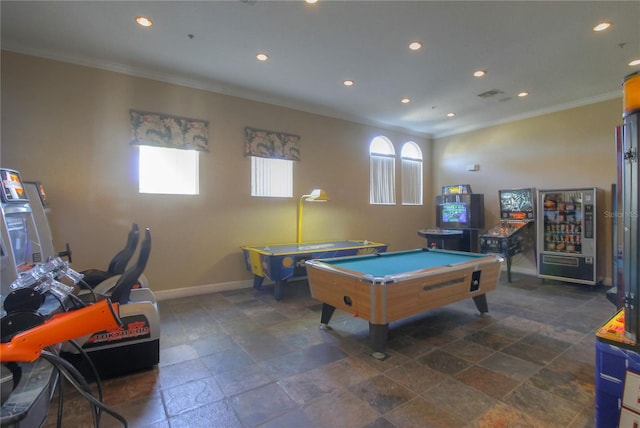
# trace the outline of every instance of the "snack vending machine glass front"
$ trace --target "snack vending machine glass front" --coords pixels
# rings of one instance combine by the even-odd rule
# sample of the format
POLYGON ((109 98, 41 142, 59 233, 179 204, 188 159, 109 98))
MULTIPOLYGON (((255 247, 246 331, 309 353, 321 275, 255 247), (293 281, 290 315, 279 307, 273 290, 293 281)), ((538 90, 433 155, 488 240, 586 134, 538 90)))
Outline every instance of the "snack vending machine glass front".
POLYGON ((596 210, 597 188, 592 188, 579 189, 538 190, 538 235, 537 247, 539 252, 538 257, 538 276, 542 278, 553 279, 562 281, 595 285, 597 281, 596 272, 596 210))

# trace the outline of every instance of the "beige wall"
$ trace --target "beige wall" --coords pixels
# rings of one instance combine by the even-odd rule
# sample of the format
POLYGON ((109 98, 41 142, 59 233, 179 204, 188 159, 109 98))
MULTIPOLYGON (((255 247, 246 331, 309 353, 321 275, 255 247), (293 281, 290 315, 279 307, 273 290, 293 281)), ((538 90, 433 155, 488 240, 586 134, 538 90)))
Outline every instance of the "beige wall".
MULTIPOLYGON (((601 190, 597 219, 598 243, 598 275, 610 284, 612 265, 611 252, 612 245, 611 218, 603 213, 611 209, 611 185, 616 179, 616 158, 614 128, 622 122, 622 98, 546 115, 440 139, 435 142, 433 150, 434 190, 445 184, 471 183, 473 192, 485 194, 485 208, 486 228, 499 221, 498 190, 530 187, 541 189, 596 187, 601 190), (476 172, 466 171, 465 165, 480 164, 480 169, 476 172)), ((536 272, 535 258, 531 252, 516 259, 515 270, 536 272)))
POLYGON ((137 77, 7 52, 2 52, 2 126, 1 165, 20 171, 24 179, 42 181, 48 194, 51 208, 50 219, 56 249, 61 250, 67 241, 72 247, 74 269, 105 268, 109 260, 123 245, 131 223, 151 227, 153 240, 151 258, 145 273, 153 290, 168 290, 213 284, 226 286, 252 278, 244 266, 240 246, 249 244, 294 242, 296 237, 296 217, 297 199, 250 198, 250 161, 244 157, 243 128, 249 126, 301 135, 302 161, 294 166, 294 195, 299 196, 319 186, 326 189, 332 200, 325 204, 305 205, 304 240, 363 239, 388 243, 391 250, 417 248, 425 243, 415 232, 427 226, 432 219, 431 188, 425 189, 424 207, 370 206, 368 144, 375 135, 384 134, 394 142, 398 151, 402 142, 413 140, 423 149, 426 165, 430 165, 431 142, 423 138, 233 97, 137 77), (200 196, 142 195, 137 192, 137 148, 129 146, 130 126, 128 112, 131 108, 209 120, 210 152, 200 154, 200 196))
MULTIPOLYGON (((231 287, 252 277, 245 269, 239 247, 246 244, 294 242, 297 199, 250 198, 249 161, 243 155, 243 127, 250 126, 302 135, 302 161, 294 166, 294 195, 301 195, 318 186, 327 189, 332 202, 305 205, 304 240, 365 239, 389 243, 392 251, 425 245, 415 230, 435 226, 433 199, 444 184, 471 183, 474 192, 485 194, 486 228, 498 222, 497 190, 522 187, 551 188, 594 186, 602 190, 597 226, 599 233, 598 274, 611 283, 611 219, 604 216, 611 203, 610 187, 616 176, 614 129, 621 121, 621 99, 617 99, 444 138, 431 142, 424 138, 233 97, 132 76, 11 53, 2 52, 2 121, 0 165, 20 170, 24 179, 43 181, 51 204, 50 220, 57 250, 69 242, 73 251, 74 267, 79 270, 92 267, 103 268, 123 244, 131 222, 152 228, 153 250, 146 274, 154 290, 169 290, 212 284, 231 287), (203 119, 210 121, 210 152, 200 154, 200 196, 140 195, 137 191, 137 150, 129 145, 129 108, 203 119), (370 206, 368 202, 368 143, 379 133, 388 136, 399 147, 404 141, 415 140, 425 155, 425 207, 370 206), (467 164, 480 164, 478 172, 465 171, 467 164)), ((535 273, 533 252, 516 258, 514 270, 535 273)))

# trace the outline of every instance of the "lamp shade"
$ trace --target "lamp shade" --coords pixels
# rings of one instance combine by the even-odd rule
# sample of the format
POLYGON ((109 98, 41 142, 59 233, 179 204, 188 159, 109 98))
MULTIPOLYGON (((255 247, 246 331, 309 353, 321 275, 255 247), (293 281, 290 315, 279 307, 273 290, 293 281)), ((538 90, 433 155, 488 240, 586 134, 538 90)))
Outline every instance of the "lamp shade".
POLYGON ((306 200, 311 201, 328 201, 330 200, 326 192, 322 189, 314 189, 310 194, 303 198, 306 200))

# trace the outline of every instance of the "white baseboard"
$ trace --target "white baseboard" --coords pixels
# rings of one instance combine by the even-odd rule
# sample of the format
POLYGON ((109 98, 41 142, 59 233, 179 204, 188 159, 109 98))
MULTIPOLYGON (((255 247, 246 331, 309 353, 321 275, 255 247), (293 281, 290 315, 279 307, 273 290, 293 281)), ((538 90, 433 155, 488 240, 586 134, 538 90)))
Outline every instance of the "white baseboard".
MULTIPOLYGON (((195 296, 217 292, 250 288, 253 286, 253 280, 242 280, 223 283, 211 284, 189 287, 167 290, 154 291, 154 295, 158 301, 195 296)), ((511 266, 511 272, 533 276, 537 276, 537 269, 533 268, 518 266, 511 266)), ((604 285, 609 287, 612 283, 611 278, 607 277, 602 279, 604 285)), ((506 275, 506 265, 502 266, 502 275, 506 275)))
POLYGON ((253 280, 244 280, 242 281, 235 281, 223 283, 211 284, 189 287, 167 290, 154 291, 154 295, 158 301, 167 300, 185 297, 189 297, 212 293, 217 292, 249 288, 253 287, 253 280))

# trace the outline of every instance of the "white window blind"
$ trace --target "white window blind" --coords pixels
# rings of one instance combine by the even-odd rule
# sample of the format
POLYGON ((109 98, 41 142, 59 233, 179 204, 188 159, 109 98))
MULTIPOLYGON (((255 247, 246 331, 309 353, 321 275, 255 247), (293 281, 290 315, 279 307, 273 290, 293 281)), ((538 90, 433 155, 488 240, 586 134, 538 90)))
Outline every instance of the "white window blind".
POLYGON ((258 157, 251 156, 251 196, 272 197, 293 197, 293 161, 289 160, 258 157))
POLYGON ((419 147, 413 142, 408 142, 403 145, 401 153, 402 165, 401 179, 402 193, 402 205, 423 205, 423 170, 422 153, 419 147))
POLYGON ((373 139, 370 145, 370 204, 394 205, 396 203, 395 198, 395 153, 391 141, 381 135, 373 139))

